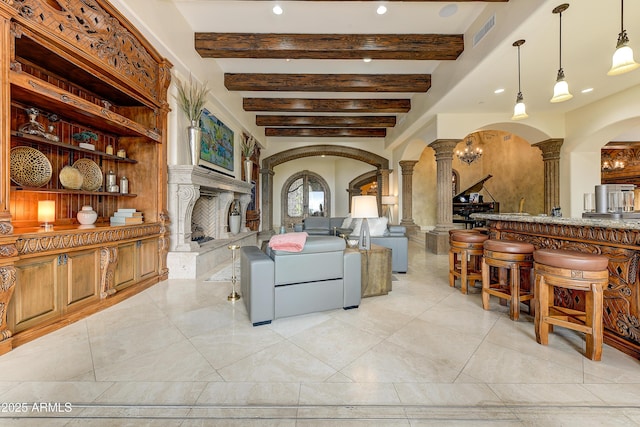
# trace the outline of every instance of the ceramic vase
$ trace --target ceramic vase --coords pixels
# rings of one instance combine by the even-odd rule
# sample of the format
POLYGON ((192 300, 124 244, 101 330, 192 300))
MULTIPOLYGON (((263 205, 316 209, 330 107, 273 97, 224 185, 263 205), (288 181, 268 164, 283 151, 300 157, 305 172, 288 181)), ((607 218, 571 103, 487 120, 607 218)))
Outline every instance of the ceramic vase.
POLYGON ((191 161, 191 165, 197 166, 199 162, 201 145, 202 130, 201 129, 196 121, 192 121, 190 126, 188 128, 188 139, 190 151, 191 161))
POLYGON ((90 225, 95 223, 97 219, 98 215, 91 206, 83 206, 77 214, 77 218, 78 222, 82 225, 90 225))
POLYGON ((240 230, 241 220, 241 216, 239 215, 230 215, 229 218, 229 229, 231 234, 238 234, 240 230))

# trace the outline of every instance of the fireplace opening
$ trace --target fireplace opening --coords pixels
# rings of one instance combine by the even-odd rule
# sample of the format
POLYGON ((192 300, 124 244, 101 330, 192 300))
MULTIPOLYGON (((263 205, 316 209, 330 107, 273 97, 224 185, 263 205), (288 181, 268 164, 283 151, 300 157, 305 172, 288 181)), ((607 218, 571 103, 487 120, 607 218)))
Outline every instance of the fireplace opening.
POLYGON ((212 240, 215 240, 217 224, 216 225, 218 199, 215 195, 209 194, 202 194, 196 201, 193 208, 191 222, 191 241, 202 244, 212 240))

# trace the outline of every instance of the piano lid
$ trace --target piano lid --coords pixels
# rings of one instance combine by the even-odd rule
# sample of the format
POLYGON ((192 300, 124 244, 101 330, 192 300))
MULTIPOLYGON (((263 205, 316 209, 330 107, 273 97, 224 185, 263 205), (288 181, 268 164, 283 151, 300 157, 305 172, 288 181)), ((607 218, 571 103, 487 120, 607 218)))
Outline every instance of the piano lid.
MULTIPOLYGON (((454 202, 458 200, 463 196, 466 196, 464 201, 468 201, 469 197, 471 193, 479 193, 483 188, 486 181, 493 177, 490 174, 485 177, 468 188, 454 196, 453 200, 454 202)), ((489 192, 489 196, 495 201, 493 197, 489 192)))

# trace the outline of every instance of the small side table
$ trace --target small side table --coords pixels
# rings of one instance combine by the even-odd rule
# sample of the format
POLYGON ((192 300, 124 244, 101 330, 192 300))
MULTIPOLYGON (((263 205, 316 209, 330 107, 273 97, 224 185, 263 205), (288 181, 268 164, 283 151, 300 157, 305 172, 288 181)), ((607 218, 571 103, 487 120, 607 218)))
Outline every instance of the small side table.
POLYGON ((361 276, 362 297, 385 295, 392 290, 392 253, 391 249, 379 245, 371 244, 371 250, 360 250, 361 256, 361 276))

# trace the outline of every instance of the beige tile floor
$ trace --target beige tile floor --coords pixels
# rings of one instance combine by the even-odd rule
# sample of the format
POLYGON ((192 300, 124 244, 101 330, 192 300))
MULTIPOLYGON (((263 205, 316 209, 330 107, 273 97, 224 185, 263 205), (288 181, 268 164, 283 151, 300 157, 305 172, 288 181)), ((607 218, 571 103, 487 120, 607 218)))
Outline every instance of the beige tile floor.
POLYGON ((524 314, 519 322, 510 322, 506 309, 492 300, 492 311, 483 311, 478 291, 465 296, 447 285, 448 257, 432 255, 411 242, 409 273, 396 276, 390 295, 364 299, 358 310, 340 310, 276 320, 269 326, 251 327, 242 302, 227 302, 231 283, 176 280, 163 282, 124 302, 0 356, 0 425, 53 426, 185 426, 432 426, 451 425, 514 426, 640 426, 640 362, 605 345, 602 362, 593 362, 583 357, 583 339, 579 334, 559 329, 551 336, 548 348, 536 344, 531 317, 524 314))

